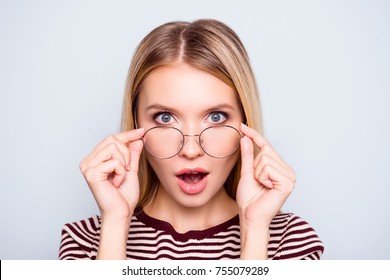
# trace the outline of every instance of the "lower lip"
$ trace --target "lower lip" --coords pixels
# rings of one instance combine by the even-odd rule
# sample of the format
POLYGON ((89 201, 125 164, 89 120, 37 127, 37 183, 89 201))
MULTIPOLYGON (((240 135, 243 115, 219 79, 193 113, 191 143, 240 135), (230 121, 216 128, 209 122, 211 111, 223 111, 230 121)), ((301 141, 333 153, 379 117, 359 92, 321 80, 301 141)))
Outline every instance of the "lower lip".
POLYGON ((207 182, 208 175, 206 175, 202 180, 195 184, 191 184, 187 183, 178 177, 177 178, 178 184, 180 188, 181 188, 183 192, 190 195, 194 195, 199 193, 203 191, 206 186, 207 182))

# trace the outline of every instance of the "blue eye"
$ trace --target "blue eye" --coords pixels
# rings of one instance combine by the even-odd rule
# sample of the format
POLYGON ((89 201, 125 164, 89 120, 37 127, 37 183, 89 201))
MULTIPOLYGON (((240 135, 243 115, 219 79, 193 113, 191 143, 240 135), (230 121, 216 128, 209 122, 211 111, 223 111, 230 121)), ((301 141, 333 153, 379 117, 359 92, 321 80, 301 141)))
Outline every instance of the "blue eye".
POLYGON ((223 112, 213 112, 209 115, 208 119, 210 122, 215 123, 222 123, 226 121, 227 119, 227 114, 223 112))
POLYGON ((173 118, 171 114, 167 112, 160 112, 162 113, 157 113, 154 118, 155 118, 156 122, 158 122, 160 124, 170 124, 173 120, 173 118))

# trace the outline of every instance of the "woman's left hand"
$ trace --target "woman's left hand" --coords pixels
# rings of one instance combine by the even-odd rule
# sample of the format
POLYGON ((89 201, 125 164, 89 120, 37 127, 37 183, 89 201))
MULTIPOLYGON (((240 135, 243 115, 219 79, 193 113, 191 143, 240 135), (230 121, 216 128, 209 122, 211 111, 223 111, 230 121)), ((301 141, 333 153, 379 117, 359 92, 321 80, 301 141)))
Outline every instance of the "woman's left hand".
POLYGON ((268 227, 275 215, 278 213, 292 191, 294 187, 296 179, 294 171, 280 156, 273 148, 259 133, 245 125, 241 124, 241 132, 245 135, 241 140, 241 157, 242 161, 241 176, 237 191, 236 199, 240 213, 240 220, 248 227, 268 227), (260 150, 258 154, 254 159, 254 143, 260 150))

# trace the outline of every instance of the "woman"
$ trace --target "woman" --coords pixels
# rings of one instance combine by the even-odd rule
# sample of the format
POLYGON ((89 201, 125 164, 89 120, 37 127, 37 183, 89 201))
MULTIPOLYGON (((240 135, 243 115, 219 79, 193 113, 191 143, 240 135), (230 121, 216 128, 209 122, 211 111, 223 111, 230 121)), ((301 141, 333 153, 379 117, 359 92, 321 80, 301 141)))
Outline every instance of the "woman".
POLYGON ((60 251, 60 259, 282 259, 319 259, 323 251, 323 245, 315 232, 304 220, 293 214, 280 213, 280 209, 294 188, 295 175, 293 170, 261 135, 262 128, 258 92, 247 54, 238 36, 226 24, 213 20, 199 20, 194 22, 171 22, 158 27, 143 39, 135 52, 128 74, 124 102, 121 133, 106 138, 81 162, 80 168, 99 206, 100 216, 64 226, 60 251))

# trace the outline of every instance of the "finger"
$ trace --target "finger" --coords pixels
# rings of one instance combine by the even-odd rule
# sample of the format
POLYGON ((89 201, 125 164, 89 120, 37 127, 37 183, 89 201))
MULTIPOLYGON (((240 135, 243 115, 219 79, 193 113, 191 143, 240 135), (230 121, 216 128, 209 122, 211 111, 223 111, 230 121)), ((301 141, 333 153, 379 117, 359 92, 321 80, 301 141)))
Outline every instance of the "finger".
POLYGON ((254 158, 254 149, 252 140, 245 136, 240 140, 241 154, 241 159, 242 163, 241 168, 241 176, 245 175, 246 174, 252 174, 254 170, 253 166, 254 158))
POLYGON ((106 174, 107 178, 109 177, 107 176, 112 176, 112 184, 116 187, 118 188, 126 178, 126 171, 124 167, 119 161, 115 160, 111 160, 103 163, 99 166, 98 166, 97 170, 101 172, 106 174))
POLYGON ((114 143, 116 145, 118 149, 122 152, 123 157, 125 158, 126 162, 128 162, 129 158, 128 156, 127 147, 123 144, 118 141, 115 137, 111 135, 111 136, 107 137, 94 148, 91 153, 86 156, 80 165, 89 165, 87 164, 94 160, 93 159, 97 157, 97 155, 106 153, 110 152, 111 147, 114 143))
POLYGON ((270 145, 265 145, 267 146, 263 146, 262 150, 258 153, 254 161, 254 165, 257 166, 262 157, 265 156, 272 158, 279 162, 280 165, 284 166, 289 167, 288 165, 275 150, 270 147, 270 145))
POLYGON ((127 166, 126 165, 129 161, 129 155, 126 146, 123 153, 123 147, 122 149, 115 143, 110 143, 105 147, 103 148, 95 154, 92 158, 88 159, 85 163, 88 167, 91 167, 96 166, 103 162, 108 161, 112 159, 116 159, 120 161, 123 166, 127 166))
POLYGON ((145 132, 145 130, 144 128, 140 128, 138 129, 132 130, 119 133, 113 136, 123 143, 127 143, 133 141, 140 140, 143 136, 145 132))
POLYGON ((118 147, 121 147, 121 149, 126 159, 127 159, 126 155, 128 154, 127 149, 127 148, 124 144, 128 143, 129 141, 140 139, 144 134, 144 128, 140 128, 140 129, 133 130, 120 133, 119 133, 115 135, 111 135, 106 138, 95 147, 92 151, 83 161, 87 161, 94 157, 99 152, 110 143, 117 143, 118 147))
POLYGON ((294 182, 293 181, 290 177, 286 176, 282 173, 276 168, 270 164, 266 164, 263 168, 260 173, 256 176, 256 180, 263 185, 268 188, 275 188, 281 191, 290 193, 292 190, 294 186, 294 182))
POLYGON ((139 140, 138 140, 130 143, 129 147, 130 153, 130 159, 128 167, 127 165, 127 170, 131 170, 135 172, 138 172, 139 161, 140 157, 143 147, 143 141, 139 140))
POLYGON ((242 123, 241 124, 241 132, 243 133, 254 141, 257 146, 258 146, 261 150, 263 146, 268 145, 269 145, 268 141, 263 137, 255 130, 249 127, 242 123))
MULTIPOLYGON (((260 153, 266 153, 271 155, 276 159, 288 166, 288 165, 279 154, 264 137, 259 134, 258 132, 242 123, 241 126, 241 131, 255 142, 258 147, 259 147, 261 151, 260 153)), ((256 157, 254 164, 257 165, 258 161, 258 157, 256 157)))
POLYGON ((100 183, 108 180, 111 175, 113 178, 112 183, 115 187, 119 187, 124 180, 126 176, 126 171, 124 167, 118 159, 113 159, 108 161, 100 163, 98 166, 86 169, 85 176, 87 182, 92 183, 100 183))
POLYGON ((286 176, 293 178, 295 178, 295 174, 291 167, 284 162, 285 161, 280 161, 280 159, 279 158, 275 158, 271 155, 260 152, 256 157, 254 163, 255 175, 256 173, 257 175, 264 165, 269 164, 273 165, 273 166, 279 170, 286 176))

